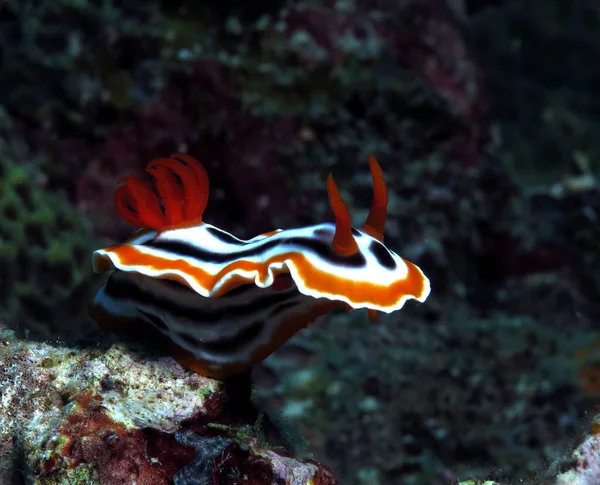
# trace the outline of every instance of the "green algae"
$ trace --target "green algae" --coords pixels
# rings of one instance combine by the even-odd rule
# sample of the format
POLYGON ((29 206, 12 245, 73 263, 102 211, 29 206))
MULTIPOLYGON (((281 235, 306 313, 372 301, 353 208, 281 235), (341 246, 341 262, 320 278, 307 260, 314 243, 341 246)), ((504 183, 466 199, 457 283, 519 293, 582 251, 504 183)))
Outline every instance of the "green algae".
POLYGON ((99 476, 92 465, 83 463, 71 468, 62 468, 56 472, 35 482, 36 485, 63 485, 84 484, 93 485, 101 483, 99 476))
POLYGON ((36 168, 37 160, 19 161, 9 149, 0 145, 0 271, 5 275, 0 282, 0 302, 8 318, 8 323, 35 336, 57 336, 70 325, 74 325, 84 311, 81 289, 87 285, 91 274, 91 269, 86 257, 93 246, 91 235, 82 215, 67 201, 63 194, 48 192, 38 180, 40 175, 36 168))

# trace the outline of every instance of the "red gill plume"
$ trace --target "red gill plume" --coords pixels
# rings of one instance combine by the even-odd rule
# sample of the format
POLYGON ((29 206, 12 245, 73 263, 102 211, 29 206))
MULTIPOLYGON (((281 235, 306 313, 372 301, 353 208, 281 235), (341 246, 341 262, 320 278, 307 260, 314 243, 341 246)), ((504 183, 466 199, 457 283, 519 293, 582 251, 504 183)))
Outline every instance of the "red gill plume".
POLYGON ((154 189, 135 176, 124 177, 118 181, 118 187, 115 193, 115 206, 120 216, 127 222, 136 227, 153 229, 159 231, 169 228, 200 223, 207 204, 209 184, 207 174, 203 166, 194 158, 185 154, 177 153, 168 158, 155 159, 147 165, 146 170, 154 179, 154 189))

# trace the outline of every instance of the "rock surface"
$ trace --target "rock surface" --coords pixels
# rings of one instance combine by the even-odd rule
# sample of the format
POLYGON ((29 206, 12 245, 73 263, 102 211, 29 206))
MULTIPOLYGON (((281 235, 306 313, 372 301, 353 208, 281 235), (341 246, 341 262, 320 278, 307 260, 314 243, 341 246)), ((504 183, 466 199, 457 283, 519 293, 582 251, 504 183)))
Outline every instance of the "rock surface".
POLYGON ((0 482, 4 485, 21 484, 142 484, 148 485, 177 484, 265 484, 324 485, 339 483, 330 471, 317 463, 301 462, 292 457, 270 436, 269 423, 252 405, 243 378, 236 381, 221 382, 205 378, 184 370, 170 357, 154 355, 146 350, 132 350, 122 343, 113 343, 72 346, 17 340, 12 332, 4 331, 0 333, 0 482))

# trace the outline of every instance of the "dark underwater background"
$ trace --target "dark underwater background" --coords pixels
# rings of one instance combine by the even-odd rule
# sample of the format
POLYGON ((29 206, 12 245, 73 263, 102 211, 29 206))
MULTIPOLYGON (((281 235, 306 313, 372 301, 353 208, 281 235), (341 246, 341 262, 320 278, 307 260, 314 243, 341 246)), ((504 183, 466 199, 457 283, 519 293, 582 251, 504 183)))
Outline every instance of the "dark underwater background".
POLYGON ((325 188, 327 173, 333 172, 359 228, 364 223, 371 199, 368 153, 378 158, 390 188, 386 245, 421 267, 431 280, 430 299, 370 323, 363 311, 332 316, 300 334, 254 370, 254 398, 294 443, 296 455, 324 462, 348 485, 443 484, 476 475, 538 483, 562 468, 600 403, 600 190, 597 180, 600 150, 600 6, 587 0, 316 0, 212 1, 4 0, 0 2, 0 308, 2 324, 31 339, 74 341, 95 329, 85 310, 101 279, 91 272, 91 251, 127 238, 133 230, 119 218, 113 206, 114 185, 121 176, 142 173, 147 162, 180 150, 200 159, 210 174, 211 194, 205 220, 244 238, 263 232, 332 220, 325 188))

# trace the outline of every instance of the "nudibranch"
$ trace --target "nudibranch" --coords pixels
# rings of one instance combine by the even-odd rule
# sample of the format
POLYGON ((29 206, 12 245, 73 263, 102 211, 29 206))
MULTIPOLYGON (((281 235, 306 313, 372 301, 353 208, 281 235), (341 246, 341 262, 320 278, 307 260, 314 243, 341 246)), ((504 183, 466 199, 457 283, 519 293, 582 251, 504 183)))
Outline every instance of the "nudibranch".
POLYGON ((424 302, 430 291, 429 280, 418 267, 389 250, 383 243, 388 191, 379 165, 372 155, 369 160, 374 186, 372 205, 367 221, 361 230, 352 228, 348 209, 331 174, 327 180, 327 190, 335 221, 300 228, 272 231, 245 241, 203 221, 208 198, 208 176, 202 165, 189 155, 177 153, 170 157, 153 160, 145 169, 153 177, 154 187, 133 176, 122 178, 115 193, 115 208, 125 221, 140 229, 128 241, 93 252, 92 260, 95 273, 112 272, 91 303, 90 313, 102 328, 116 332, 134 329, 140 336, 152 331, 167 345, 181 365, 205 376, 223 378, 243 372, 269 355, 300 330, 320 317, 336 309, 368 309, 372 319, 377 311, 389 313, 400 309, 409 298, 424 302))

